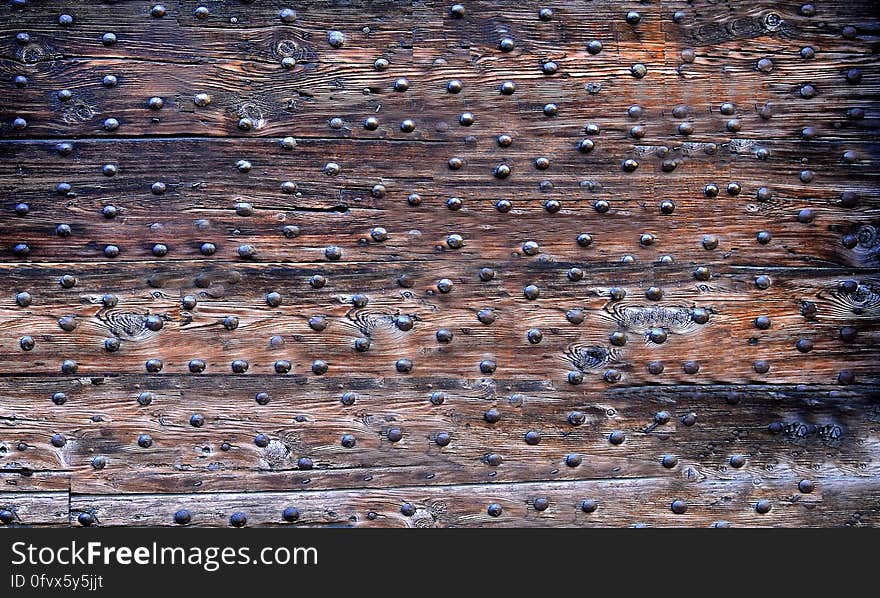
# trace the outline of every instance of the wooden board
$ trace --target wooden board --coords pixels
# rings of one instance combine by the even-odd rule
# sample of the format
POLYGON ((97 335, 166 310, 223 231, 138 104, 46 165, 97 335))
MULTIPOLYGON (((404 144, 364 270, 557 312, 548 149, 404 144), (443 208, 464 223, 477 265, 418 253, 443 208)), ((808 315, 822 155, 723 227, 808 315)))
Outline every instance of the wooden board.
POLYGON ((226 526, 232 513, 245 513, 248 526, 288 525, 281 511, 296 506, 301 526, 871 526, 880 524, 880 140, 880 16, 873 2, 666 1, 636 4, 596 0, 559 3, 312 0, 298 3, 226 0, 88 3, 53 0, 0 6, 0 444, 0 520, 11 525, 175 526, 175 512, 189 510, 189 525, 226 526))

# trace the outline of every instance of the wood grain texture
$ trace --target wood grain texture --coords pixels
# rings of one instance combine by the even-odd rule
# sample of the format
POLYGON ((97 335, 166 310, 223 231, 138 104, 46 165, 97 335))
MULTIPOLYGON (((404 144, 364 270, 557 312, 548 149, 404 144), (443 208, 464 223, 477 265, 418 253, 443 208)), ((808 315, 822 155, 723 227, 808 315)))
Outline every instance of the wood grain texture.
POLYGON ((178 0, 104 5, 52 0, 0 6, 0 522, 13 525, 175 526, 175 511, 189 510, 193 526, 226 526, 235 512, 255 526, 284 526, 283 509, 296 506, 299 526, 874 526, 880 524, 880 141, 880 14, 870 0, 803 2, 678 0, 636 4, 597 0, 557 3, 468 1, 459 9, 434 1, 311 0, 298 3, 178 0))

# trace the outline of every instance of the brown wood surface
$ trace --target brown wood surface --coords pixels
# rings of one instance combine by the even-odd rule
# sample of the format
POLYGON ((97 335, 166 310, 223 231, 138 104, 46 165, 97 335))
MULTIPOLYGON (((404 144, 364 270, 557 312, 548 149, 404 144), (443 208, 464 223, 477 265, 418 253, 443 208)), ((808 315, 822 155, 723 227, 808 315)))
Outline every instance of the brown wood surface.
POLYGON ((232 513, 246 513, 248 526, 289 525, 280 513, 293 505, 300 526, 880 526, 880 60, 880 14, 871 0, 802 2, 712 0, 642 2, 463 2, 463 17, 447 2, 174 0, 98 3, 52 0, 0 6, 0 520, 11 525, 175 526, 175 511, 189 510, 193 526, 227 526, 232 513), (328 43, 331 30, 345 34, 341 48, 328 43), (506 80, 517 86, 510 96, 498 91, 506 80))

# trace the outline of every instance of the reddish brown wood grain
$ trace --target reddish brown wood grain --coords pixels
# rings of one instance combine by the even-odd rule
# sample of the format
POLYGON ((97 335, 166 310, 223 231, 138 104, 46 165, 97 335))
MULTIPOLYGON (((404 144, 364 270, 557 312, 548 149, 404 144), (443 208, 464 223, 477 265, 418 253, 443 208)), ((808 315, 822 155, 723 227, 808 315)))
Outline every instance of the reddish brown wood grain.
POLYGON ((552 3, 468 1, 458 17, 447 3, 298 1, 295 20, 280 18, 286 2, 166 1, 164 16, 150 16, 153 3, 123 2, 102 6, 55 0, 0 9, 0 511, 13 525, 173 525, 176 509, 190 509, 193 525, 224 526, 233 512, 245 512, 248 525, 282 525, 281 510, 296 505, 302 526, 877 526, 880 369, 880 208, 878 124, 880 18, 871 1, 749 2, 707 0, 621 3, 604 0, 552 3), (329 44, 331 30, 345 35, 340 48, 329 44))

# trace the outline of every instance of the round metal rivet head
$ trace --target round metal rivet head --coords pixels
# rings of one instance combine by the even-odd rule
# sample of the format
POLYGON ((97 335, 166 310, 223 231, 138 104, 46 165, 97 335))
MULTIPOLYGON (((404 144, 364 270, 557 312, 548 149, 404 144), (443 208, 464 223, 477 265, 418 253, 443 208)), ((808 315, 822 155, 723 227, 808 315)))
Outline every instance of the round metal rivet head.
POLYGON ((206 367, 206 363, 200 359, 193 359, 188 362, 188 370, 192 373, 196 374, 204 372, 206 367))
POLYGON ((658 287, 653 286, 646 289, 645 294, 646 298, 653 301, 658 301, 662 298, 664 294, 662 290, 658 287))
POLYGON ((620 381, 622 377, 622 371, 615 369, 607 369, 603 374, 603 378, 605 382, 610 383, 615 383, 620 381))
POLYGON ((31 294, 25 291, 16 294, 15 299, 17 305, 21 307, 27 307, 31 305, 33 299, 31 294))
POLYGON ((620 331, 614 331, 609 336, 609 341, 612 345, 617 346, 623 346, 627 343, 627 338, 625 333, 620 331))
POLYGON ((766 275, 760 275, 754 279, 755 285, 758 289, 765 290, 771 286, 772 282, 770 277, 766 275))
POLYGON ((860 69, 856 68, 852 68, 846 72, 845 77, 848 82, 852 84, 857 84, 861 83, 862 79, 862 73, 860 69))
POLYGON ((505 164, 500 164, 493 169, 492 173, 494 177, 500 179, 504 179, 508 177, 511 173, 511 169, 509 165, 505 164))
POLYGON ((653 361, 648 363, 647 370, 650 374, 654 375, 658 375, 662 373, 665 369, 663 363, 658 361, 653 361))
POLYGON ((157 373, 161 371, 163 367, 163 361, 159 359, 150 359, 145 362, 145 368, 147 372, 152 373, 157 373))
POLYGON ((694 361, 686 361, 682 367, 685 374, 693 375, 699 372, 700 366, 698 362, 694 361))
POLYGON ((536 300, 540 295, 540 289, 535 285, 531 284, 524 287, 523 292, 524 297, 529 300, 536 300))
POLYGON ((400 127, 400 131, 408 133, 415 131, 416 125, 414 121, 410 119, 406 119, 401 122, 400 127))
POLYGON ((451 292, 454 286, 452 281, 448 278, 444 278, 439 280, 436 285, 438 291, 445 294, 451 292))
POLYGON ((580 509, 585 513, 591 513, 595 512, 598 506, 597 500, 590 499, 586 499, 580 502, 580 509))
POLYGON ((756 373, 761 374, 766 374, 770 369, 770 363, 766 360, 758 360, 753 363, 753 369, 756 373))
POLYGON ((553 10, 549 8, 541 8, 538 13, 539 19, 543 21, 550 21, 553 17, 553 10))
POLYGON ((700 266, 694 270, 693 275, 696 280, 702 281, 706 281, 710 280, 711 276, 711 272, 708 267, 700 266))
POLYGON ((192 519, 192 516, 190 511, 183 509, 174 513, 173 518, 175 524, 182 525, 186 525, 190 523, 192 519))
POLYGON ((56 95, 59 100, 63 102, 69 101, 72 97, 72 92, 66 89, 61 89, 63 90, 58 91, 56 95))
POLYGON ((696 424, 697 419, 697 415, 694 413, 690 413, 683 416, 680 420, 683 425, 687 427, 690 427, 696 424))
POLYGON ((481 373, 486 374, 492 374, 495 372, 497 367, 495 362, 492 360, 482 360, 479 364, 479 368, 481 373))
POLYGON ((54 434, 50 439, 51 444, 55 447, 60 448, 66 445, 66 438, 61 434, 54 434))
POLYGON ((558 66, 556 62, 552 61, 547 61, 542 64, 542 70, 545 74, 550 75, 555 74, 558 70, 558 66))
POLYGON ((478 275, 482 282, 487 282, 493 280, 497 274, 493 268, 485 267, 479 270, 478 275))
POLYGON ((713 183, 709 183, 704 188, 704 195, 711 198, 717 196, 719 192, 719 189, 717 185, 713 183))
POLYGON ((231 515, 229 519, 229 525, 237 528, 244 527, 247 523, 247 518, 245 514, 241 512, 236 512, 231 515))
POLYGON ((679 499, 672 502, 670 507, 673 513, 678 514, 682 514, 686 513, 688 507, 686 503, 682 500, 679 499))
POLYGON ((357 393, 349 391, 342 393, 340 400, 343 405, 348 406, 354 405, 358 398, 357 393))
POLYGON ((264 448, 268 446, 270 442, 270 440, 268 436, 264 434, 257 434, 254 439, 254 444, 260 448, 264 448))
POLYGON ((497 317, 492 309, 488 308, 480 309, 477 314, 477 318, 482 324, 489 325, 494 323, 497 317))
POLYGON ((434 391, 429 395, 429 399, 432 404, 436 406, 441 405, 445 403, 447 398, 447 394, 442 391, 434 391))
POLYGON ((399 78, 394 81, 393 86, 394 91, 400 92, 404 92, 408 90, 410 85, 408 79, 404 78, 399 78))
POLYGON ((67 397, 65 393, 61 392, 54 392, 51 397, 52 402, 57 405, 62 405, 67 402, 67 397))
POLYGON ((602 51, 603 47, 601 41, 597 40, 592 40, 588 42, 586 47, 589 54, 594 55, 598 54, 602 51))
POLYGON ((312 469, 314 466, 313 460, 307 457, 300 457, 297 461, 297 465, 299 469, 308 470, 312 469))
POLYGON ((585 138, 580 141, 577 146, 577 150, 582 153, 589 153, 593 151, 595 147, 595 143, 593 140, 585 138))
POLYGON ((609 442, 614 445, 620 445, 625 441, 626 437, 624 433, 620 431, 613 431, 608 438, 609 442))
POLYGON ((529 445, 535 445, 539 444, 541 440, 541 436, 539 432, 535 431, 530 431, 525 434, 524 438, 525 442, 529 445))
POLYGON ((809 339, 799 339, 796 343, 796 349, 801 353, 806 353, 811 352, 814 346, 813 342, 809 339))
POLYGON ((618 287, 613 287, 609 289, 609 296, 612 301, 619 301, 623 300, 626 296, 626 290, 622 288, 618 287))
POLYGON ((276 360, 274 363, 274 369, 277 374, 285 374, 291 371, 292 365, 290 361, 286 360, 276 360))
POLYGON ((403 358, 399 359, 395 362, 395 369, 400 373, 407 373, 411 372, 413 367, 413 361, 407 358, 403 358))
POLYGON ((445 88, 447 92, 453 94, 457 94, 461 92, 463 88, 463 85, 461 81, 456 79, 450 81, 446 84, 445 88))
POLYGON ((359 352, 364 352, 368 351, 371 345, 370 339, 366 338, 359 338, 354 341, 354 348, 359 352))
POLYGON ((155 397, 152 392, 145 391, 138 394, 137 399, 138 404, 142 406, 146 406, 151 405, 155 397))
POLYGON ((375 117, 369 117, 364 120, 363 125, 365 129, 370 131, 375 130, 379 127, 379 120, 375 117))
POLYGON ((387 438, 390 442, 395 443, 400 441, 403 437, 402 431, 398 428, 390 428, 387 433, 387 438))
POLYGON ((540 511, 545 511, 549 506, 549 499, 541 497, 534 499, 533 504, 535 510, 540 511))
POLYGON ((13 83, 17 88, 21 89, 26 87, 28 83, 27 77, 23 75, 16 75, 13 79, 13 83))
POLYGON ((246 373, 249 368, 249 364, 246 360, 236 359, 231 362, 230 367, 233 373, 240 374, 246 373))
POLYGON ((567 380, 569 384, 574 385, 579 385, 583 383, 584 379, 584 374, 580 371, 574 370, 567 373, 567 380))
POLYGON ((345 35, 340 31, 336 30, 332 30, 328 32, 327 41, 330 46, 334 48, 339 48, 343 46, 345 42, 345 35))
POLYGON ((451 437, 449 433, 445 432, 439 432, 435 437, 435 443, 439 446, 444 447, 449 445, 451 441, 451 437))
POLYGON ((639 162, 633 159, 627 159, 622 162, 622 169, 626 172, 633 172, 639 167, 639 162))
POLYGON ((841 341, 848 344, 853 342, 856 339, 858 332, 856 328, 852 326, 843 326, 840 330, 839 334, 841 341))
POLYGON ((297 521, 300 517, 300 511, 295 507, 286 507, 282 512, 282 518, 284 521, 289 523, 297 521))
POLYGON ((502 514, 503 510, 500 504, 495 503, 491 503, 487 508, 487 514, 493 517, 498 517, 502 514))
POLYGON ((167 245, 160 243, 154 245, 151 249, 152 254, 157 257, 162 257, 168 254, 168 249, 167 245))
POLYGON ((744 456, 740 455, 734 455, 730 457, 729 462, 730 466, 736 468, 740 468, 744 466, 746 461, 744 456))
POLYGON ((577 236, 576 241, 579 246, 584 247, 588 247, 593 243, 593 238, 591 234, 587 233, 582 233, 577 236))
POLYGON ((569 454, 565 456, 565 462, 566 466, 574 468, 579 466, 582 462, 582 458, 581 455, 575 454, 569 454))
POLYGON ((803 479, 798 484, 798 490, 803 493, 811 493, 815 490, 815 485, 813 481, 807 479, 803 479))
POLYGON ((695 323, 700 324, 706 324, 709 320, 709 313, 706 309, 702 308, 693 308, 691 311, 691 318, 695 323))
POLYGON ((515 83, 512 81, 506 81, 501 84, 499 91, 504 95, 511 95, 515 93, 516 87, 515 83))
POLYGON ((486 463, 491 466, 496 467, 501 465, 503 461, 502 456, 498 454, 492 453, 486 455, 485 460, 486 463))
POLYGON ((138 446, 142 448, 150 448, 153 443, 152 437, 148 434, 142 434, 138 436, 137 441, 138 446))
POLYGON ((413 318, 407 315, 400 315, 394 318, 394 322, 396 326, 399 330, 406 331, 412 330, 414 323, 413 318))
POLYGON ((769 329, 771 325, 771 321, 769 317, 765 316, 759 316, 754 319, 754 324, 756 328, 763 330, 769 329))
POLYGON ((501 420, 501 416, 500 411, 496 408, 491 408, 484 413, 484 420, 488 423, 496 423, 501 420))
POLYGON ((297 17, 295 10, 288 8, 283 8, 279 13, 279 17, 282 22, 287 23, 291 23, 295 21, 297 17))
POLYGON ((270 395, 266 392, 258 392, 255 396, 255 400, 258 404, 263 406, 268 404, 270 401, 270 395))
POLYGON ((804 84, 799 88, 798 92, 801 97, 805 99, 810 99, 814 98, 818 95, 818 91, 813 85, 809 84, 804 84))
POLYGON ((64 360, 61 364, 61 373, 69 375, 75 374, 78 370, 78 365, 75 361, 71 360, 64 360))
POLYGON ((854 372, 850 370, 843 370, 838 373, 837 380, 838 384, 845 385, 850 385, 855 383, 856 379, 854 372))
POLYGON ((632 64, 630 71, 633 77, 641 79, 647 75, 648 70, 645 65, 640 63, 632 64))
POLYGON ((445 329, 441 329, 436 332, 436 338, 438 342, 445 344, 451 342, 453 339, 453 334, 451 330, 445 329))
POLYGON ((661 344, 667 341, 668 335, 666 331, 662 328, 651 328, 648 332, 647 336, 650 341, 657 344, 661 344))
POLYGON ((678 461, 677 457, 673 455, 663 455, 661 459, 661 463, 663 467, 669 469, 673 468, 677 465, 678 461))
POLYGON ((771 509, 771 505, 770 501, 761 499, 755 505, 755 511, 760 514, 764 514, 768 513, 771 509))
POLYGON ((273 291, 265 295, 265 300, 268 305, 272 307, 277 307, 281 305, 282 301, 281 295, 277 292, 273 291))
POLYGON ((80 512, 77 517, 77 521, 81 526, 86 527, 93 526, 97 521, 93 514, 88 512, 80 512))
POLYGON ((326 374, 329 368, 328 364, 322 360, 314 360, 311 365, 312 372, 316 375, 322 375, 326 374))
POLYGON ((533 328, 528 331, 526 335, 528 342, 532 344, 536 344, 540 343, 543 339, 543 333, 539 329, 533 328))

